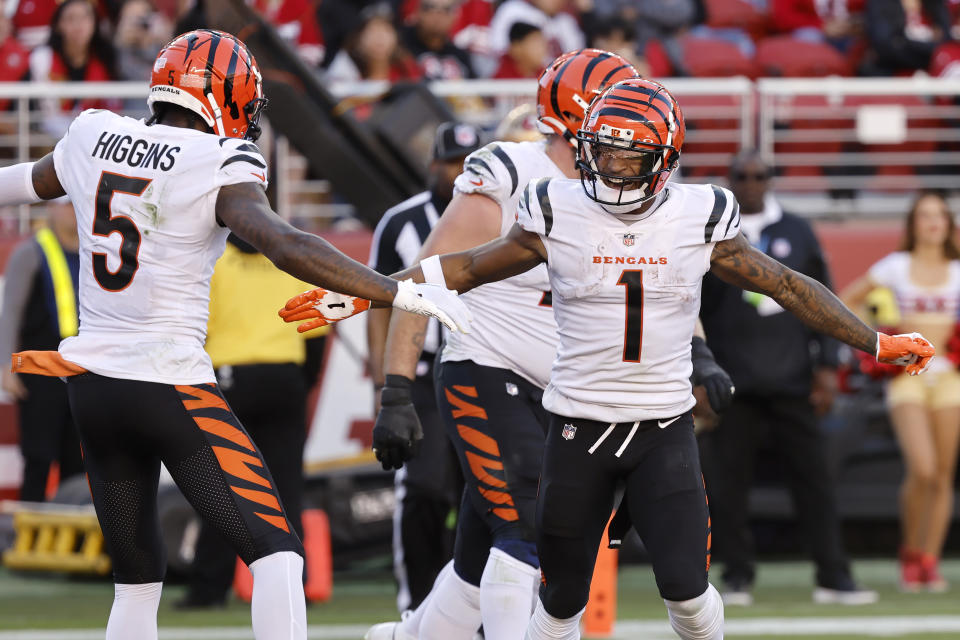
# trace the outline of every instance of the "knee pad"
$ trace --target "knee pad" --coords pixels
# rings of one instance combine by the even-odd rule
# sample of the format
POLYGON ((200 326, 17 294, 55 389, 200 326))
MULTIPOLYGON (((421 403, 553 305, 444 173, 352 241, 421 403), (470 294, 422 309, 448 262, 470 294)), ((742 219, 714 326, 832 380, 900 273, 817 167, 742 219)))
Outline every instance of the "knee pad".
POLYGON ((582 578, 572 575, 559 579, 552 579, 545 582, 540 588, 540 597, 546 611, 555 617, 563 619, 570 618, 576 615, 585 608, 589 597, 591 574, 582 578))
POLYGON ((684 640, 722 640, 723 636, 724 618, 723 603, 720 595, 714 587, 709 582, 706 591, 698 597, 684 601, 664 600, 669 616, 671 625, 675 632, 684 640))
POLYGON ((535 569, 539 568, 539 561, 535 542, 519 539, 499 539, 494 541, 493 547, 503 552, 509 556, 526 564, 535 569))

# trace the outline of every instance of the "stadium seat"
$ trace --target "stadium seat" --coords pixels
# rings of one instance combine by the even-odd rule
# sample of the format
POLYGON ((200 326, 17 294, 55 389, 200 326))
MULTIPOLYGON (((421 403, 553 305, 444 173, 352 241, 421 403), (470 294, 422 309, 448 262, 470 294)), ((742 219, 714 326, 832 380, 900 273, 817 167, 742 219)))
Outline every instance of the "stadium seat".
POLYGON ((851 75, 852 70, 846 58, 830 45, 795 39, 788 36, 778 36, 762 39, 758 45, 755 60, 763 76, 784 77, 819 77, 831 75, 851 75))
POLYGON ((653 78, 659 78, 670 77, 673 72, 672 65, 661 43, 656 39, 651 39, 647 44, 644 51, 644 57, 650 67, 650 73, 653 78))
POLYGON ((713 28, 733 28, 745 30, 755 40, 763 36, 767 28, 767 16, 761 12, 751 3, 744 0, 705 0, 704 5, 707 18, 706 25, 713 28))
POLYGON ((696 77, 721 77, 738 76, 757 77, 756 68, 753 62, 741 53, 738 47, 730 42, 723 40, 688 37, 683 40, 684 61, 690 73, 696 77))

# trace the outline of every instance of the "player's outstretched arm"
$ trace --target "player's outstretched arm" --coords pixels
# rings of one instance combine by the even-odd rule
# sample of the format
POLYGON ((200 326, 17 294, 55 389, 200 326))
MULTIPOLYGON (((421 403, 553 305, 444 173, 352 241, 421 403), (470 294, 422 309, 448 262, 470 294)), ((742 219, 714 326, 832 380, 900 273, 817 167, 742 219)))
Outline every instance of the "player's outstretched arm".
POLYGON ((454 294, 439 287, 401 282, 380 274, 343 254, 322 238, 296 229, 273 212, 261 187, 252 182, 224 186, 219 191, 216 206, 216 217, 239 236, 262 252, 279 268, 300 279, 322 287, 292 299, 281 313, 288 322, 309 319, 308 323, 297 327, 301 332, 340 320, 365 310, 370 306, 390 306, 437 318, 452 330, 468 331, 470 319, 469 309, 454 294), (305 306, 303 314, 296 310, 297 306, 305 306))
POLYGON ((875 332, 840 301, 830 290, 815 280, 788 268, 750 245, 741 233, 734 238, 716 243, 711 256, 711 271, 726 282, 745 289, 768 295, 814 330, 831 336, 865 352, 875 354, 878 360, 907 365, 909 373, 919 373, 925 368, 934 353, 932 345, 918 334, 888 336, 875 332))
POLYGON ((411 278, 416 282, 432 282, 442 276, 447 287, 462 293, 486 283, 499 281, 525 272, 547 260, 546 250, 539 235, 525 230, 515 224, 508 234, 467 251, 440 256, 438 273, 428 273, 426 277, 421 266, 427 262, 421 260, 421 264, 393 275, 399 279, 411 278))
POLYGON ((280 269, 302 280, 331 290, 369 300, 376 306, 390 306, 397 291, 397 282, 372 270, 342 253, 325 240, 317 236, 298 230, 273 212, 262 187, 252 182, 222 186, 217 197, 216 212, 217 218, 240 237, 258 249, 280 269))

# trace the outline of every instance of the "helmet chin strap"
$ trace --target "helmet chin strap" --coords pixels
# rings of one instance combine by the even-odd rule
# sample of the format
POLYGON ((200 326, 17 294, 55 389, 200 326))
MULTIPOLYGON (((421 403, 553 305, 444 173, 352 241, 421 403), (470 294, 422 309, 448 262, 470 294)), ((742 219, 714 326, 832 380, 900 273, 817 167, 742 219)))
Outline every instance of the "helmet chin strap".
POLYGON ((217 104, 212 93, 213 92, 207 92, 206 97, 211 108, 215 120, 214 129, 215 133, 220 136, 226 136, 224 129, 221 110, 217 104))
MULTIPOLYGON (((659 207, 665 197, 666 191, 661 189, 661 191, 648 197, 629 204, 614 205, 598 203, 606 212, 620 216, 627 216, 633 221, 638 221, 643 220, 651 216, 659 207), (637 214, 631 215, 649 201, 653 200, 653 203, 647 210, 637 214)), ((612 189, 610 190, 615 193, 617 191, 612 189)), ((605 184, 605 188, 609 189, 605 184)))

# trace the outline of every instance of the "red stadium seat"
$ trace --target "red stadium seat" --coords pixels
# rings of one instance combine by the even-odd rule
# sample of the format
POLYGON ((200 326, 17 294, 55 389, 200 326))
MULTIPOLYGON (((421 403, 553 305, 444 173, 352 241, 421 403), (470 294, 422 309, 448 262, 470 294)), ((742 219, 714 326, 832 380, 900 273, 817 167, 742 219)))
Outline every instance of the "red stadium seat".
POLYGON ((650 74, 652 78, 657 78, 670 77, 673 72, 672 65, 661 43, 656 39, 651 39, 645 47, 644 56, 650 68, 650 74))
POLYGON ((826 44, 795 39, 788 36, 778 36, 764 39, 758 45, 755 59, 762 75, 777 77, 819 77, 831 75, 851 75, 852 71, 848 60, 834 48, 826 44))
POLYGON ((709 27, 718 28, 733 28, 742 29, 748 33, 755 39, 762 37, 767 28, 767 16, 746 0, 704 0, 707 19, 706 23, 709 27))
POLYGON ((757 76, 755 64, 750 59, 743 55, 737 46, 727 41, 692 37, 688 37, 683 40, 684 61, 691 75, 698 77, 717 77, 742 76, 753 77, 757 76))

